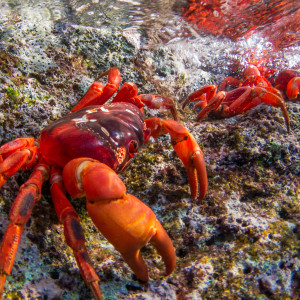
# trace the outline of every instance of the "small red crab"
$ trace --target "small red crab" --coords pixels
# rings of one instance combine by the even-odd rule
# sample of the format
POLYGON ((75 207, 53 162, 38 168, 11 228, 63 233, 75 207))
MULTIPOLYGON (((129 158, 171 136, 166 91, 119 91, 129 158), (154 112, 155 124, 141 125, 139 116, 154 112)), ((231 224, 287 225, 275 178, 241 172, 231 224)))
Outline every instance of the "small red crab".
POLYGON ((73 197, 86 197, 88 213, 97 227, 122 255, 137 277, 143 281, 148 281, 147 267, 139 250, 149 242, 155 247, 165 263, 167 276, 175 268, 175 253, 171 240, 151 209, 133 195, 126 193, 126 187, 117 174, 126 168, 137 151, 151 136, 155 138, 166 133, 170 134, 172 146, 182 161, 186 169, 191 189, 191 197, 202 200, 207 191, 207 178, 205 165, 202 153, 195 139, 182 124, 176 121, 153 118, 145 120, 141 110, 144 104, 151 108, 169 108, 176 119, 176 112, 171 99, 155 95, 146 94, 138 95, 135 83, 125 83, 110 104, 104 104, 118 89, 121 79, 118 68, 112 68, 100 76, 108 75, 108 85, 95 81, 82 99, 68 115, 52 123, 43 130, 39 139, 29 138, 19 138, 0 147, 0 187, 11 176, 20 169, 34 168, 29 180, 20 187, 19 194, 13 204, 9 215, 10 219, 8 227, 3 238, 0 250, 0 299, 2 296, 6 277, 11 271, 23 228, 30 216, 35 203, 40 200, 42 183, 50 176, 51 194, 59 221, 63 224, 66 241, 73 251, 83 278, 96 299, 102 299, 101 291, 98 283, 99 279, 93 267, 85 245, 85 240, 78 215, 66 196, 66 191, 73 197))
POLYGON ((278 75, 274 82, 274 88, 271 84, 261 73, 256 66, 249 65, 244 72, 244 80, 242 81, 236 78, 230 77, 225 78, 221 83, 219 87, 220 92, 217 92, 217 87, 214 85, 208 85, 194 92, 185 99, 182 104, 183 109, 188 103, 192 102, 199 101, 194 107, 201 107, 202 109, 196 118, 196 122, 202 119, 210 112, 219 117, 231 117, 240 114, 257 106, 262 103, 281 108, 284 117, 288 132, 290 132, 289 118, 284 99, 296 99, 299 93, 300 83, 300 77, 298 77, 296 72, 289 70, 281 71, 278 75), (232 86, 237 88, 225 93, 227 86, 232 86))

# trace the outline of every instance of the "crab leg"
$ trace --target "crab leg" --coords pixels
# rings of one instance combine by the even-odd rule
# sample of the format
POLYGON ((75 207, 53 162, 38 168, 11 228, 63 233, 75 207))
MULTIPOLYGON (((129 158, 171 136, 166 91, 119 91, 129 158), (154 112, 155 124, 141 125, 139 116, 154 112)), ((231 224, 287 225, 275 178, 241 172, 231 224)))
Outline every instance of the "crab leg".
POLYGON ((166 275, 169 275, 173 270, 175 266, 175 251, 168 235, 160 224, 152 210, 137 198, 132 195, 126 193, 126 188, 124 184, 115 172, 106 165, 94 160, 87 158, 81 158, 70 161, 65 167, 63 171, 63 180, 66 188, 72 197, 80 197, 85 196, 87 201, 87 210, 94 223, 101 232, 116 249, 120 252, 127 263, 139 279, 143 281, 148 281, 148 274, 147 267, 140 253, 140 249, 149 242, 154 246, 162 257, 166 267, 166 275))
POLYGON ((34 138, 20 138, 7 143, 0 147, 0 187, 5 183, 7 179, 14 174, 21 168, 25 170, 32 167, 36 160, 37 150, 37 146, 34 145, 34 138))
POLYGON ((136 98, 149 108, 152 109, 169 109, 174 119, 174 120, 178 120, 178 118, 177 111, 172 99, 170 98, 159 95, 145 94, 141 94, 134 98, 136 98))
POLYGON ((86 283, 90 288, 96 300, 103 300, 100 288, 98 283, 100 280, 93 267, 85 245, 85 239, 82 228, 80 224, 80 219, 78 215, 66 196, 66 194, 62 179, 61 170, 52 167, 51 174, 51 194, 52 198, 58 218, 60 223, 64 225, 64 232, 67 244, 72 248, 73 252, 83 278, 86 283))
POLYGON ((178 118, 177 111, 175 107, 172 99, 159 95, 147 94, 143 94, 137 95, 138 89, 135 83, 130 82, 126 82, 121 88, 111 103, 122 102, 127 102, 131 103, 135 105, 139 108, 142 109, 144 105, 152 109, 169 109, 171 112, 174 119, 177 120, 178 118))
MULTIPOLYGON (((138 89, 135 83, 129 82, 125 82, 118 92, 114 98, 111 102, 111 103, 122 102, 132 102, 128 99, 134 98, 133 97, 137 96, 138 90, 138 89)), ((141 102, 140 104, 142 105, 137 105, 139 107, 143 106, 141 102)))
POLYGON ((263 102, 269 105, 280 108, 284 117, 288 133, 290 133, 290 127, 289 116, 284 101, 280 95, 279 91, 277 89, 269 87, 264 88, 258 87, 253 87, 254 91, 257 95, 262 101, 263 102))
POLYGON ((200 112, 197 116, 195 121, 199 121, 203 119, 210 111, 218 109, 225 98, 226 94, 226 93, 222 91, 220 92, 219 92, 212 98, 210 100, 207 104, 200 112))
POLYGON ((78 104, 72 109, 72 112, 76 111, 84 107, 92 105, 101 105, 105 103, 117 90, 119 86, 121 81, 121 77, 120 72, 117 68, 114 67, 103 73, 102 73, 90 87, 78 104), (106 75, 108 75, 108 82, 105 86, 103 83, 96 81, 106 75))
POLYGON ((205 164, 202 152, 198 144, 194 138, 183 125, 176 121, 170 120, 164 120, 157 118, 152 118, 145 120, 147 126, 151 131, 151 136, 156 138, 164 134, 169 133, 171 139, 171 143, 175 151, 184 164, 188 177, 190 185, 191 191, 191 198, 194 199, 198 196, 198 200, 201 201, 204 197, 206 193, 208 184, 207 180, 207 176, 205 164))
POLYGON ((286 109, 285 103, 277 89, 270 87, 256 87, 251 88, 243 94, 236 100, 225 110, 224 109, 224 114, 232 116, 232 115, 236 115, 248 110, 262 103, 263 102, 271 106, 280 107, 284 117, 288 133, 290 132, 290 128, 289 117, 288 113, 286 109))
POLYGON ((200 102, 198 102, 194 105, 193 110, 195 110, 197 108, 203 108, 207 106, 208 102, 207 103, 207 98, 206 94, 201 95, 197 100, 200 102))
POLYGON ((41 193, 41 187, 43 183, 49 177, 49 166, 42 162, 39 162, 28 180, 20 188, 19 193, 14 202, 9 213, 10 221, 3 238, 0 250, 0 299, 2 297, 6 276, 10 274, 13 265, 23 229, 30 216, 35 203, 35 202, 39 201, 41 193))
MULTIPOLYGON (((232 91, 227 94, 224 102, 228 103, 227 109, 224 109, 223 116, 231 116, 235 115, 240 114, 257 106, 263 102, 265 92, 276 95, 280 98, 281 96, 278 90, 271 87, 256 87, 252 88, 248 87, 242 87, 232 91)), ((273 105, 267 102, 266 102, 268 105, 273 105)))
POLYGON ((194 102, 199 100, 203 94, 206 94, 206 101, 208 102, 215 96, 217 89, 218 88, 214 85, 207 85, 189 95, 182 103, 182 108, 184 109, 187 104, 191 102, 194 102))
POLYGON ((26 147, 30 147, 34 145, 34 138, 32 137, 28 137, 30 138, 19 138, 9 142, 5 144, 0 147, 0 155, 4 157, 6 157, 16 151, 26 147))
POLYGON ((242 83, 241 82, 238 78, 234 78, 234 77, 229 76, 227 77, 220 83, 219 88, 220 91, 225 91, 227 86, 229 85, 235 87, 240 87, 238 86, 242 83))

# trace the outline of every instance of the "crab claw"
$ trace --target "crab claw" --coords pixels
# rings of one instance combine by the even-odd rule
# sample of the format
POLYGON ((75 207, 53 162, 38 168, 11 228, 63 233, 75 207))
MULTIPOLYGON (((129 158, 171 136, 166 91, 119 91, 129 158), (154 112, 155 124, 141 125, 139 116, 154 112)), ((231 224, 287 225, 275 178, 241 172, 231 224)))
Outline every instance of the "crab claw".
POLYGON ((208 101, 216 94, 217 88, 215 85, 207 85, 189 95, 182 103, 182 108, 184 109, 188 103, 198 101, 200 97, 204 94, 206 95, 207 102, 208 101))
POLYGON ((213 96, 207 104, 199 113, 196 118, 196 121, 200 121, 201 120, 208 114, 213 110, 219 109, 218 108, 226 97, 226 92, 222 91, 220 91, 213 96))
POLYGON ((166 127, 170 134, 171 138, 171 142, 174 149, 179 157, 182 161, 185 167, 188 177, 191 189, 191 197, 192 199, 196 198, 199 190, 198 200, 202 201, 207 191, 207 186, 208 186, 206 169, 204 160, 202 152, 198 144, 194 138, 183 125, 177 122, 169 120, 164 122, 166 127))
POLYGON ((151 118, 146 120, 145 120, 147 128, 151 129, 151 136, 156 138, 163 134, 169 133, 171 138, 171 143, 175 151, 183 163, 185 167, 188 177, 190 185, 191 191, 191 198, 194 199, 198 196, 198 200, 201 201, 204 197, 207 191, 207 186, 208 186, 206 169, 204 160, 202 152, 198 144, 195 139, 182 124, 176 121, 172 120, 164 120, 157 118, 151 118))
POLYGON ((300 77, 293 77, 295 78, 291 79, 287 85, 287 89, 286 93, 289 99, 296 99, 300 91, 300 77))
POLYGON ((28 138, 19 138, 9 142, 0 147, 0 187, 6 182, 7 178, 11 176, 17 172, 21 167, 24 171, 30 168, 37 162, 38 150, 37 146, 34 146, 35 142, 33 137, 28 138))
POLYGON ((148 274, 147 267, 140 253, 140 249, 149 242, 154 246, 162 257, 166 267, 166 275, 169 275, 174 269, 176 260, 175 251, 171 241, 168 235, 156 217, 152 210, 137 198, 132 195, 126 193, 126 188, 124 184, 115 172, 107 166, 97 161, 85 158, 71 160, 65 167, 63 171, 63 179, 66 187, 71 196, 76 197, 86 196, 88 212, 94 223, 101 232, 108 240, 122 255, 124 259, 139 279, 143 281, 148 281, 148 274))

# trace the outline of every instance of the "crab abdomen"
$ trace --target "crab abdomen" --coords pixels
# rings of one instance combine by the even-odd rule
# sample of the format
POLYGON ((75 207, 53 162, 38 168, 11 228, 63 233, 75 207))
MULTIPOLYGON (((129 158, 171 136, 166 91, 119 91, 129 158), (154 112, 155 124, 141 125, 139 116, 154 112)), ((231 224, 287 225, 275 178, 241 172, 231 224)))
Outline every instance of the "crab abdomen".
POLYGON ((72 159, 82 157, 87 157, 95 159, 107 165, 117 171, 123 170, 127 165, 131 157, 130 152, 130 145, 134 142, 135 147, 139 148, 144 142, 144 119, 142 114, 136 106, 128 103, 114 103, 101 106, 93 106, 85 108, 70 114, 54 122, 45 128, 41 134, 40 146, 42 157, 50 164, 62 168, 72 159))

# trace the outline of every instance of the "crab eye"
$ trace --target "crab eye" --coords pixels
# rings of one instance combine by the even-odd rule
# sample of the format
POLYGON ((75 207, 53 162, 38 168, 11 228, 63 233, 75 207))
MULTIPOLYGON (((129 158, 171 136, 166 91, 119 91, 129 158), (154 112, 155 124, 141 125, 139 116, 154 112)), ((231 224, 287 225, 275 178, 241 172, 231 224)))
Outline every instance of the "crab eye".
POLYGON ((129 155, 132 157, 138 150, 138 145, 137 141, 133 140, 131 142, 130 140, 129 147, 129 155))

